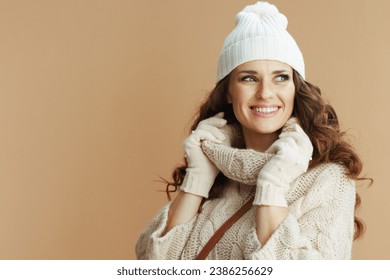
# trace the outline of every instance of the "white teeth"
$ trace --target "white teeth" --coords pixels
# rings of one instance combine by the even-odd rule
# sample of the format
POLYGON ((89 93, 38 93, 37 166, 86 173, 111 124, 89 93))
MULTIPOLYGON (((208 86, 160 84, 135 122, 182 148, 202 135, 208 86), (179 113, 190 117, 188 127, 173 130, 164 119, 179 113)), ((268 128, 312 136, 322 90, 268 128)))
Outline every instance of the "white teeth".
POLYGON ((272 113, 278 110, 278 107, 254 107, 253 109, 258 112, 265 113, 272 113))

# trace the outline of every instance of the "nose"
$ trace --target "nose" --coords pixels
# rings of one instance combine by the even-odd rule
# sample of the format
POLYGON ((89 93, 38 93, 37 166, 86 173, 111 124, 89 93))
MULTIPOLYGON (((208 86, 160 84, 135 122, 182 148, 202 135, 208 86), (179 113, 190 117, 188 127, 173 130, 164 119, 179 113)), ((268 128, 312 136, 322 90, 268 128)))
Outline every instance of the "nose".
POLYGON ((269 81, 261 81, 263 82, 259 83, 256 91, 256 95, 255 95, 257 99, 267 99, 271 97, 273 95, 272 86, 269 81))

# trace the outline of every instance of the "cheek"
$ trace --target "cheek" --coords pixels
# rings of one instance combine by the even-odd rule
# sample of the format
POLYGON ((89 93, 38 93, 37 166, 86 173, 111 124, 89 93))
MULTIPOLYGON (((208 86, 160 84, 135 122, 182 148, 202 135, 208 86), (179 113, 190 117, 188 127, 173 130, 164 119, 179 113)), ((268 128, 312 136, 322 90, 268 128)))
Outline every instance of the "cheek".
POLYGON ((237 85, 233 85, 235 86, 231 86, 229 90, 228 98, 233 105, 239 105, 247 103, 250 98, 253 94, 252 93, 253 90, 250 88, 245 87, 237 85))
POLYGON ((293 110, 294 106, 295 96, 295 88, 293 85, 287 92, 286 90, 285 97, 285 105, 289 110, 293 110))
POLYGON ((228 100, 232 105, 233 112, 238 121, 241 122, 243 117, 244 112, 243 111, 243 106, 245 106, 246 102, 246 95, 242 92, 236 87, 231 87, 231 88, 228 95, 228 100))
POLYGON ((240 90, 236 88, 238 87, 234 87, 234 86, 229 89, 228 100, 229 102, 233 104, 233 107, 238 103, 240 102, 240 98, 241 96, 239 91, 240 90))
POLYGON ((231 101, 234 113, 235 114, 237 119, 240 119, 240 116, 246 115, 246 110, 248 102, 248 98, 243 94, 238 94, 240 95, 235 95, 231 97, 231 101))
POLYGON ((289 97, 288 102, 288 107, 292 110, 294 107, 295 95, 293 95, 289 97))

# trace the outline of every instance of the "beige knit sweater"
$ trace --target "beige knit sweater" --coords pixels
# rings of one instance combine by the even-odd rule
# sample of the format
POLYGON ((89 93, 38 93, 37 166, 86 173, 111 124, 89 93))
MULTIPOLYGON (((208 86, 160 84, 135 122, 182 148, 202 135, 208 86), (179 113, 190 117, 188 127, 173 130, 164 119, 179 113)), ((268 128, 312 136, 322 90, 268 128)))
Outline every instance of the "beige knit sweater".
MULTIPOLYGON (((287 217, 280 225, 265 244, 260 244, 256 233, 255 206, 249 211, 227 231, 209 255, 207 259, 350 259, 354 230, 355 183, 344 174, 345 170, 341 165, 333 163, 321 165, 303 174, 294 181, 286 196, 289 207, 289 213, 287 217)), ((136 254, 138 259, 194 259, 216 230, 239 208, 254 194, 254 187, 240 184, 232 179, 224 190, 223 196, 217 199, 206 201, 202 207, 202 211, 198 214, 188 223, 176 226, 163 236, 160 235, 165 228, 170 204, 165 205, 159 213, 143 231, 136 245, 136 254)))

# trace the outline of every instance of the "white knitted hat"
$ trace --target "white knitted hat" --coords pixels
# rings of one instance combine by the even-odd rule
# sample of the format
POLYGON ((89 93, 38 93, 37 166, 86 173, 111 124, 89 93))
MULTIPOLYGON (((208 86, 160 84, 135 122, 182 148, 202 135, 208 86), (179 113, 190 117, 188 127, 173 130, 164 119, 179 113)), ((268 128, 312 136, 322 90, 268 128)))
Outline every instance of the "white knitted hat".
POLYGON ((258 2, 255 4, 246 6, 242 11, 237 14, 235 28, 227 37, 219 57, 217 75, 217 82, 221 80, 235 68, 241 64, 249 61, 258 60, 276 60, 288 64, 300 74, 305 79, 305 68, 302 54, 297 44, 293 38, 286 30, 288 23, 287 18, 279 12, 276 6, 266 2, 258 2))

